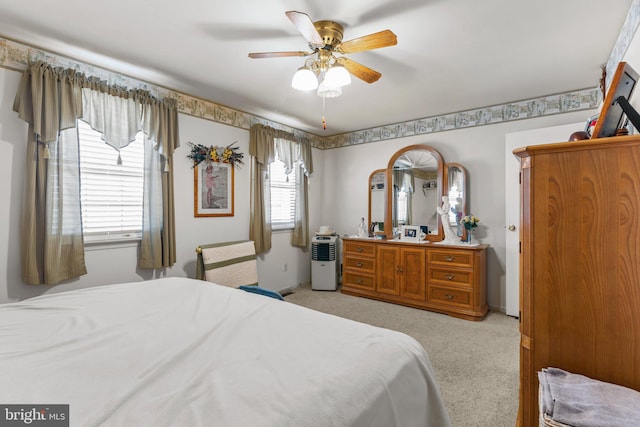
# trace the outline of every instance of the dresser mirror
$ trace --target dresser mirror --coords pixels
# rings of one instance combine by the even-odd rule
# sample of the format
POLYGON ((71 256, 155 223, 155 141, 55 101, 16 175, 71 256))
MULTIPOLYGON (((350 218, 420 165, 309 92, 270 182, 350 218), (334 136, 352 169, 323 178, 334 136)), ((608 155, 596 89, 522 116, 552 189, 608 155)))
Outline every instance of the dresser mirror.
POLYGON ((457 163, 449 163, 445 165, 447 188, 447 194, 450 205, 450 213, 449 217, 451 226, 456 232, 459 237, 465 237, 466 231, 461 223, 461 218, 467 213, 467 174, 465 168, 461 165, 457 163))
POLYGON ((378 224, 377 230, 381 231, 384 229, 385 211, 386 202, 385 195, 386 169, 379 169, 372 172, 369 178, 369 207, 368 205, 369 230, 373 230, 375 224, 378 224))
POLYGON ((443 187, 446 183, 443 160, 439 152, 430 146, 424 145, 412 145, 399 150, 391 157, 386 170, 386 182, 390 183, 385 190, 386 201, 385 220, 385 231, 388 238, 394 238, 393 231, 398 230, 404 225, 420 226, 420 230, 425 233, 425 240, 434 241, 439 241, 443 239, 443 233, 437 208, 442 203, 443 187))

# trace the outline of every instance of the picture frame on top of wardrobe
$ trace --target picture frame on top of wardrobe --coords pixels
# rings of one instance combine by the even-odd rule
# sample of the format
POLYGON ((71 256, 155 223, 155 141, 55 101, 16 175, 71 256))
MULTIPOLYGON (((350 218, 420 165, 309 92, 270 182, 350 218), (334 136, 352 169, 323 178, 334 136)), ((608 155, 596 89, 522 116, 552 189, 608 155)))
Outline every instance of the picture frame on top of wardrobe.
POLYGON ((591 138, 599 138, 616 136, 619 130, 623 125, 623 121, 626 115, 638 130, 639 123, 637 123, 640 118, 633 108, 629 103, 629 99, 636 85, 639 76, 631 67, 627 62, 620 62, 618 65, 610 86, 607 92, 599 115, 592 133, 591 138))

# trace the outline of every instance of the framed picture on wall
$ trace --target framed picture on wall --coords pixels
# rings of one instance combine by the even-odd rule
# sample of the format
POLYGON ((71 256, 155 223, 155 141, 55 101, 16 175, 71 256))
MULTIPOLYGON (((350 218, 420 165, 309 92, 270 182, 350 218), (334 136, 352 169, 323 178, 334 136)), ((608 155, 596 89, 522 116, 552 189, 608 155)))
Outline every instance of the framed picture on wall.
POLYGON ((234 168, 232 164, 226 163, 207 161, 203 161, 194 168, 194 217, 234 216, 234 168))

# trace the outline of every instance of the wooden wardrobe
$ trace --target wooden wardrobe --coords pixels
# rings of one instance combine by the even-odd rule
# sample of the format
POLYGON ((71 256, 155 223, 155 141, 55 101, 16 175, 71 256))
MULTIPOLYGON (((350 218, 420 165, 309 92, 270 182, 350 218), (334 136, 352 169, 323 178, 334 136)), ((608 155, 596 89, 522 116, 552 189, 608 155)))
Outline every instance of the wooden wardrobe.
POLYGON ((513 151, 521 163, 520 294, 520 401, 518 424, 524 426, 538 426, 538 387, 537 372, 546 367, 556 367, 593 378, 640 390, 640 136, 635 135, 528 147, 513 151))

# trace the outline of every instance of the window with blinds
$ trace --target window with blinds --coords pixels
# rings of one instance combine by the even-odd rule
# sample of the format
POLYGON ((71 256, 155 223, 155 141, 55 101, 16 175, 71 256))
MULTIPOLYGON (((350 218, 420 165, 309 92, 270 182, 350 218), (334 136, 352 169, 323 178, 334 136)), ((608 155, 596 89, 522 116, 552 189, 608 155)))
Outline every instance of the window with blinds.
POLYGON ((142 229, 144 150, 144 133, 138 133, 136 140, 120 151, 122 164, 118 165, 118 152, 101 140, 101 134, 93 129, 86 123, 79 120, 77 125, 80 148, 81 195, 83 230, 86 242, 127 240, 140 238, 142 229))
POLYGON ((277 159, 269 165, 271 209, 271 221, 272 229, 276 230, 291 229, 294 227, 296 192, 296 167, 286 176, 285 171, 284 163, 277 159))

